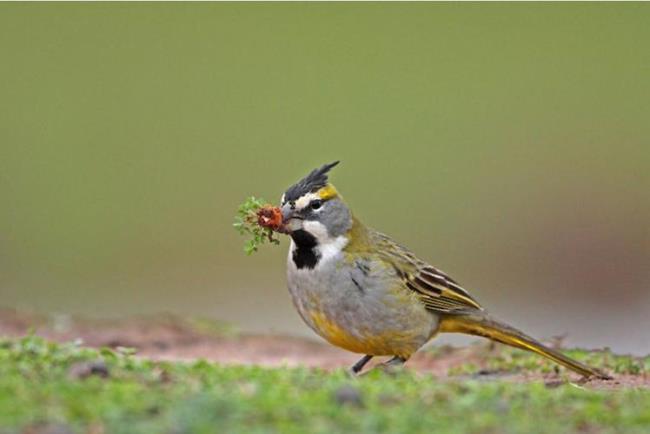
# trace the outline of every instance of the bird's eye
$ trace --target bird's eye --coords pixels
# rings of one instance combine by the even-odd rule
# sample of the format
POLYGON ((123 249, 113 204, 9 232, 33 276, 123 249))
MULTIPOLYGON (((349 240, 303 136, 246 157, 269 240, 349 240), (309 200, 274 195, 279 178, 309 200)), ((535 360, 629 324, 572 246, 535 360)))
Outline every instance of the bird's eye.
POLYGON ((314 200, 310 202, 310 208, 313 210, 317 210, 321 208, 322 204, 322 200, 314 200))

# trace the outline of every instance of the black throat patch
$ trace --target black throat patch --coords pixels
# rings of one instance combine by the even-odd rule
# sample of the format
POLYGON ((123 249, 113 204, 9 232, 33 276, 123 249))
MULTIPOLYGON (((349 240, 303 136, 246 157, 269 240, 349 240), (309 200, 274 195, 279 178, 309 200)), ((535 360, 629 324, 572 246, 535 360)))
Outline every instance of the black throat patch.
POLYGON ((320 259, 320 255, 315 248, 318 244, 316 238, 311 234, 303 230, 298 230, 291 233, 291 236, 296 246, 296 248, 292 255, 292 259, 298 269, 308 268, 309 269, 313 269, 320 259))

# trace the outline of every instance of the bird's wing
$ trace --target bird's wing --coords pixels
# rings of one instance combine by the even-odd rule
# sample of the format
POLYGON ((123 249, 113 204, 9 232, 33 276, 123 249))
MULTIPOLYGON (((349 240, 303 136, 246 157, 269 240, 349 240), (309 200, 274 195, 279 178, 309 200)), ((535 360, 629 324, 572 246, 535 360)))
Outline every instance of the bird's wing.
POLYGON ((470 311, 483 310, 480 304, 462 287, 454 280, 443 272, 419 259, 408 249, 400 245, 385 235, 377 233, 377 242, 382 246, 379 250, 384 260, 390 263, 398 276, 402 281, 403 285, 414 292, 427 309, 439 313, 457 313, 470 311))

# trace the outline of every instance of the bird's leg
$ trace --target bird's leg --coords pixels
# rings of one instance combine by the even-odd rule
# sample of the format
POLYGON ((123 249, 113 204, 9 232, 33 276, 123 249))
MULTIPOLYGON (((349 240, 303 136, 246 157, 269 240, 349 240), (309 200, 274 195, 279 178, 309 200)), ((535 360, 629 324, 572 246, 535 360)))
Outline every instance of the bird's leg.
POLYGON ((403 357, 398 356, 394 356, 394 357, 380 365, 381 369, 385 372, 389 374, 396 374, 408 359, 403 357))
POLYGON ((353 376, 358 374, 363 368, 373 357, 372 355, 365 355, 350 368, 349 371, 353 376))
POLYGON ((398 367, 403 365, 407 360, 408 359, 399 356, 395 356, 383 364, 386 366, 396 366, 398 367))

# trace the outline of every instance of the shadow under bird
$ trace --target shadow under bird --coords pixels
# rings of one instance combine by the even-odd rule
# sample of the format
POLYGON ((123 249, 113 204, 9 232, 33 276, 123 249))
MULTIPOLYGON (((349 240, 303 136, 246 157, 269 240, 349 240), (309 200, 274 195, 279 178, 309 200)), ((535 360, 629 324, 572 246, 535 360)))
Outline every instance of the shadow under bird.
POLYGON ((297 311, 310 328, 333 345, 364 355, 350 370, 357 375, 374 356, 393 356, 384 366, 401 366, 420 348, 440 332, 460 333, 479 336, 536 353, 586 377, 609 378, 606 374, 568 357, 489 315, 470 294, 446 273, 415 256, 410 250, 383 234, 367 227, 355 217, 334 186, 328 182, 328 173, 339 161, 314 170, 287 190, 281 198, 282 224, 280 231, 292 238, 287 265, 288 288, 297 311))

